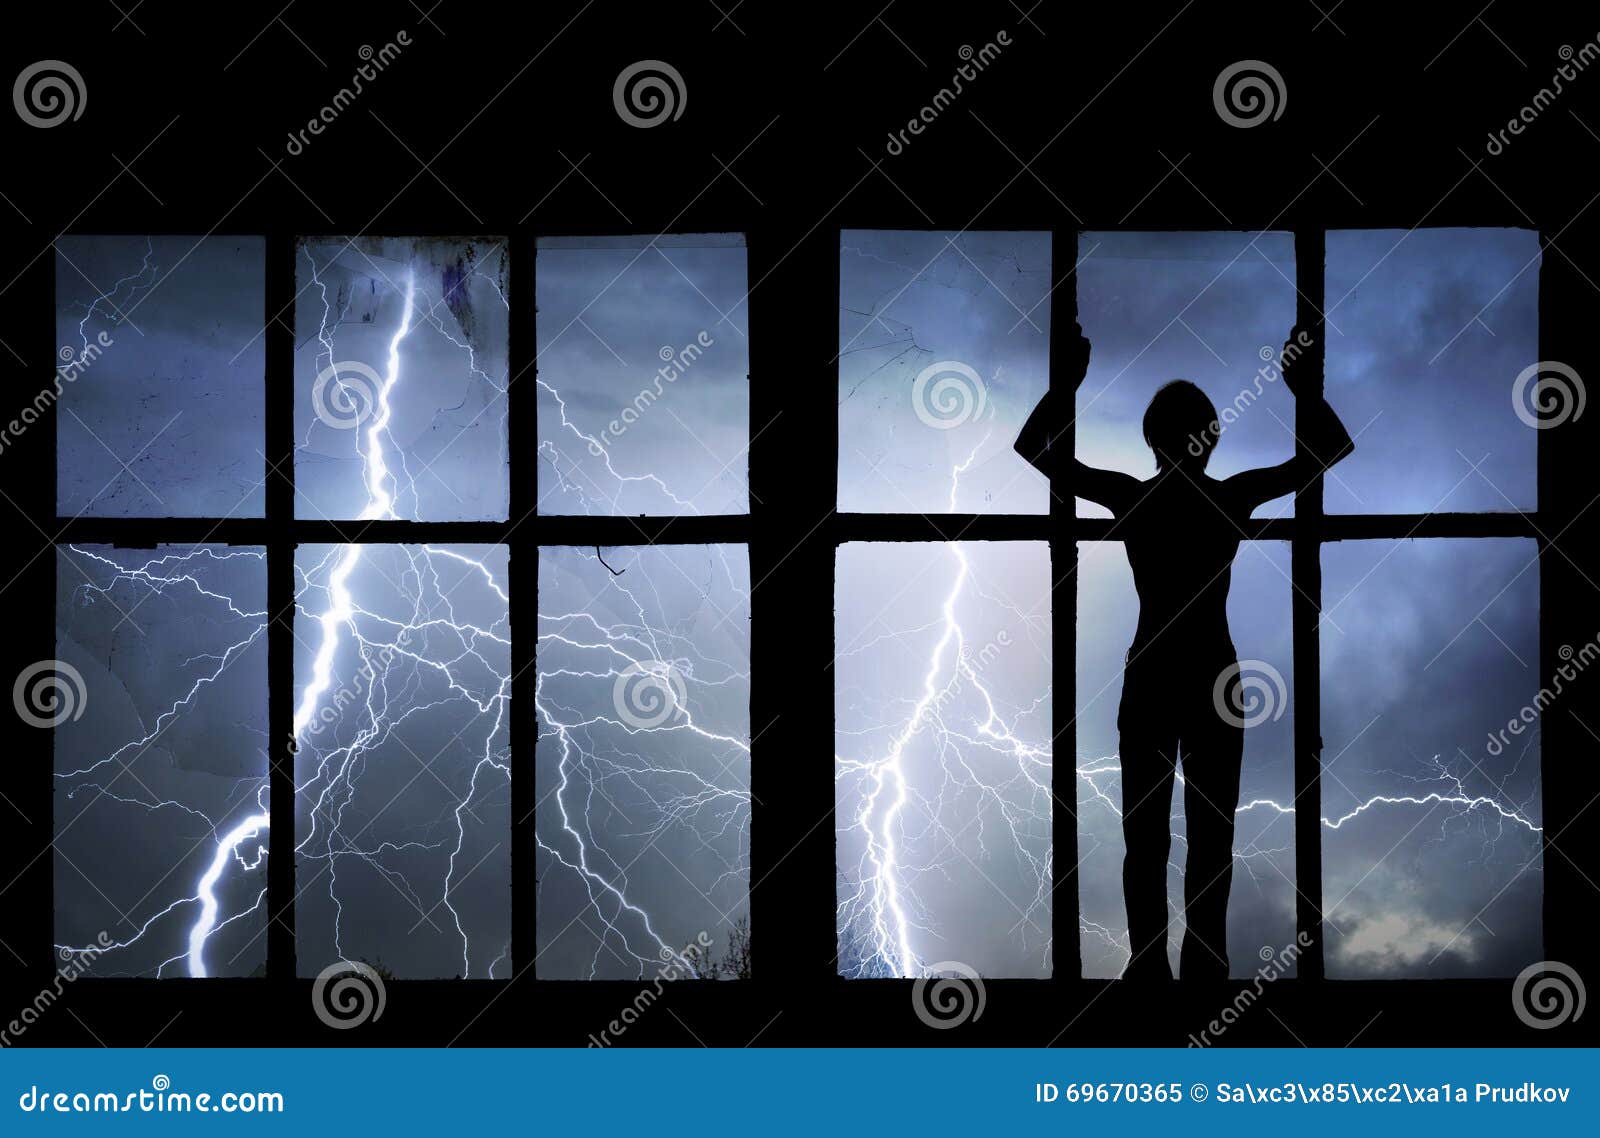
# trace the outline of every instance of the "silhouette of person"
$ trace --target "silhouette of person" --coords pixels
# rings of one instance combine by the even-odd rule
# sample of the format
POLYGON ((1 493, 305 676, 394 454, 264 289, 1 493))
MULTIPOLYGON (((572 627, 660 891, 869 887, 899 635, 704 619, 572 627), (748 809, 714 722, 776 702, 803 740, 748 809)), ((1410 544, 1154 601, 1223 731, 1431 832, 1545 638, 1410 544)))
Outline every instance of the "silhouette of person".
MULTIPOLYGON (((1184 878, 1184 927, 1179 974, 1186 979, 1227 978, 1226 924, 1243 740, 1237 661, 1226 612, 1232 565, 1246 521, 1257 506, 1302 488, 1354 449, 1349 433, 1323 398, 1309 394, 1298 418, 1300 448, 1290 461, 1217 479, 1204 472, 1221 432, 1215 407, 1197 385, 1176 379, 1156 391, 1143 418, 1143 436, 1156 457, 1157 473, 1147 480, 1086 465, 1050 446, 1068 428, 1074 408, 1043 398, 1016 439, 1015 450, 1048 477, 1059 460, 1067 463, 1059 490, 1104 505, 1115 517, 1112 534, 1123 539, 1141 606, 1136 631, 1127 655, 1118 721, 1125 846, 1123 883, 1132 955, 1123 978, 1170 980, 1167 889, 1174 776, 1181 757, 1188 852, 1184 878), (1218 706, 1218 688, 1228 701, 1218 706)), ((1299 376, 1321 374, 1313 358, 1320 348, 1295 332, 1280 357, 1283 383, 1299 398, 1299 376)), ((1076 324, 1066 363, 1075 389, 1086 375, 1090 345, 1076 324)))

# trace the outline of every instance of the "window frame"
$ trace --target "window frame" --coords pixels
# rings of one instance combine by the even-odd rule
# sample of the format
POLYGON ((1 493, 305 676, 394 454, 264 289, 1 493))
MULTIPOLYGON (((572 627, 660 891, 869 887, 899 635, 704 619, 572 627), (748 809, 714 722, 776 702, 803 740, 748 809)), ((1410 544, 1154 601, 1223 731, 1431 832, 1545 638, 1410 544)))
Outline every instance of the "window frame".
MULTIPOLYGON (((475 229, 509 236, 509 520, 502 522, 332 522, 294 519, 293 326, 296 233, 263 226, 241 234, 266 237, 266 516, 247 520, 55 517, 55 421, 42 417, 51 508, 34 523, 52 543, 259 545, 267 549, 269 734, 287 740, 292 723, 294 550, 301 544, 359 539, 374 543, 465 542, 508 545, 512 631, 512 970, 510 980, 392 981, 388 1014, 352 1037, 324 1029, 307 1006, 310 980, 294 975, 293 858, 268 856, 268 967, 265 979, 79 979, 71 990, 88 1023, 110 1043, 229 1042, 241 1015, 261 1024, 253 1043, 583 1045, 638 994, 640 982, 540 980, 535 963, 533 635, 516 635, 517 613, 537 612, 540 547, 728 543, 747 547, 751 579, 751 925, 760 943, 752 981, 671 985, 661 1001, 680 1016, 645 1016, 627 1042, 684 1044, 683 1024, 708 1042, 967 1043, 982 1045, 1180 1043, 1228 1003, 1238 982, 1219 990, 1180 984, 1159 1003, 1119 982, 1083 980, 1079 948, 1075 793, 1055 794, 1054 843, 1054 975, 1048 980, 990 980, 989 1014, 954 1040, 921 1024, 907 1006, 909 980, 842 980, 835 972, 833 783, 822 757, 832 745, 833 561, 843 541, 1045 540, 1052 554, 1052 648, 1057 692, 1076 690, 1076 543, 1109 539, 1110 520, 1078 518, 1065 476, 1054 478, 1048 515, 838 514, 837 336, 839 245, 843 229, 892 228, 908 220, 855 216, 829 226, 781 216, 728 219, 746 238, 750 375, 749 513, 706 517, 605 517, 538 515, 534 441, 535 262, 538 237, 597 234, 490 222, 475 229)), ((1580 442, 1539 432, 1537 509, 1484 514, 1324 515, 1320 478, 1298 496, 1293 518, 1250 521, 1245 538, 1290 542, 1296 687, 1295 786, 1297 800, 1320 801, 1320 655, 1317 634, 1323 542, 1363 538, 1529 537, 1540 543, 1540 678, 1554 674, 1552 613, 1577 606, 1582 570, 1544 554, 1581 514, 1585 496, 1555 483, 1578 469, 1580 442)), ((1295 979, 1274 984, 1263 1002, 1280 1010, 1306 1041, 1345 1044, 1360 1028, 1364 1043, 1505 1041, 1516 1021, 1462 1010, 1504 1004, 1504 981, 1324 981, 1320 911, 1303 886, 1322 887, 1320 827, 1296 828, 1297 927, 1313 934, 1295 979)), ((1552 765, 1548 741, 1540 754, 1546 799, 1545 944, 1551 959, 1587 959, 1582 870, 1559 868, 1552 836, 1582 808, 1586 783, 1552 765)), ((1546 254, 1540 269, 1540 357, 1580 356, 1587 320, 1582 272, 1546 254)), ((1052 211, 984 227, 1052 232, 1051 321, 1059 330, 1076 319, 1074 267, 1081 230, 1151 226, 1090 225, 1052 211)), ((38 858, 19 901, 32 911, 27 956, 39 979, 54 973, 51 859, 38 858)), ((1295 234, 1300 324, 1321 330, 1325 229, 1272 223, 1295 234)), ((272 812, 293 817, 293 756, 275 745, 269 764, 272 812)), ((1271 1017, 1250 1017, 1231 1032, 1229 1042, 1282 1042, 1271 1017)), ((1056 750, 1070 754, 1074 700, 1054 701, 1056 750)), ((41 1039, 80 1040, 72 1022, 34 1027, 41 1039)), ((1051 390, 1062 391, 1061 336, 1051 337, 1051 390)), ((51 772, 31 783, 30 804, 49 803, 51 772)), ((31 353, 36 360, 54 356, 54 321, 31 353)), ((54 257, 35 276, 53 297, 54 257)), ((604 235, 651 235, 622 225, 604 235)), ((447 236, 405 225, 406 236, 447 236)), ((697 216, 680 231, 709 231, 697 216)))

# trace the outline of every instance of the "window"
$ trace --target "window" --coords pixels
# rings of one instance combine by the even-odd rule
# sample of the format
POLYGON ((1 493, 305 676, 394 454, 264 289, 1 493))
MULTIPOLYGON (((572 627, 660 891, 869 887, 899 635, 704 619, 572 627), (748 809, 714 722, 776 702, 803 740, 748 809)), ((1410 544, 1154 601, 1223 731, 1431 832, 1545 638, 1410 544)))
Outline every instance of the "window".
MULTIPOLYGON (((1080 1010, 1126 965, 1117 708, 1137 604, 1120 523, 1028 465, 1011 444, 1050 385, 1063 329, 1078 321, 1094 346, 1071 437, 1083 462, 1151 475, 1139 421, 1158 386, 1179 375, 1201 384, 1219 408, 1219 477, 1289 457, 1298 415, 1273 362, 1295 324, 1326 336, 1321 385, 1357 440, 1354 458, 1240 520, 1228 612, 1236 650, 1266 678, 1272 706, 1246 734, 1229 922, 1232 974, 1250 978, 1262 951, 1301 942, 1287 969, 1318 994, 1340 981, 1505 978, 1545 953, 1542 684, 1555 648, 1538 635, 1546 569, 1536 469, 1542 439, 1510 397, 1541 345, 1539 235, 1520 230, 1167 232, 820 230, 801 287, 760 302, 785 253, 762 234, 337 237, 63 237, 56 263, 56 339, 73 374, 57 417, 56 655, 93 704, 54 729, 54 943, 68 951, 99 943, 94 978, 156 981, 179 1002, 217 976, 273 992, 350 960, 470 1018, 508 994, 509 1018, 549 1005, 572 1023, 660 976, 753 979, 753 986, 680 985, 688 1009, 769 997, 750 929, 772 927, 770 967, 831 1010, 868 1008, 881 982, 952 972, 1031 983, 1080 1010), (819 376, 837 402, 817 418, 819 376)), ((1181 935, 1183 815, 1176 799, 1170 954, 1181 935)))

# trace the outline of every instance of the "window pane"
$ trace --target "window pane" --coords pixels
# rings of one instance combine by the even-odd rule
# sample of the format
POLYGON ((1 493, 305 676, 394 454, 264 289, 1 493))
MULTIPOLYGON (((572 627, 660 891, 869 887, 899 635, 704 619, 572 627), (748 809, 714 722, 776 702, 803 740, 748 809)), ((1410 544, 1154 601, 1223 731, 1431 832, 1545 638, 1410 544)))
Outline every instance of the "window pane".
POLYGON ((507 259, 504 239, 331 238, 301 240, 296 253, 295 353, 296 517, 316 519, 500 520, 508 515, 506 398, 508 335, 507 259))
MULTIPOLYGON (((1187 379, 1203 389, 1218 411, 1220 433, 1206 473, 1221 479, 1242 470, 1280 463, 1294 455, 1294 399, 1278 382, 1277 357, 1297 318, 1293 235, 1279 232, 1088 232, 1079 240, 1079 321, 1092 345, 1090 368, 1077 397, 1076 456, 1086 464, 1149 478, 1156 466, 1142 433, 1143 414, 1156 390, 1173 379, 1187 379)), ((1291 516, 1292 496, 1257 508, 1256 517, 1291 516)), ((1079 517, 1110 517, 1106 508, 1079 499, 1079 517)))
POLYGON ((1324 772, 1322 791, 1326 966, 1329 977, 1511 976, 1542 957, 1542 883, 1540 783, 1537 548, 1532 540, 1486 539, 1340 542, 1324 547, 1324 617, 1322 625, 1324 772))
POLYGON ((1326 295, 1328 330, 1326 391, 1357 440, 1356 452, 1325 479, 1325 505, 1330 512, 1496 511, 1535 507, 1536 431, 1518 416, 1535 411, 1531 386, 1518 411, 1513 391, 1520 373, 1538 362, 1538 236, 1534 231, 1495 229, 1332 231, 1327 234, 1326 295))
POLYGON ((1011 449, 1021 427, 1048 387, 1052 235, 1046 232, 968 232, 846 231, 841 235, 839 366, 839 509, 858 512, 1044 513, 1048 511, 1047 482, 1011 449))
POLYGON ((130 549, 90 545, 57 548, 57 667, 31 673, 28 721, 55 729, 55 933, 63 973, 144 977, 261 975, 266 957, 267 739, 266 576, 262 549, 213 545, 130 549))
POLYGON ((749 354, 746 330, 747 256, 742 234, 692 234, 637 237, 541 238, 537 266, 539 511, 549 514, 655 515, 744 513, 748 510, 749 354))
POLYGON ((56 241, 57 441, 57 509, 62 516, 127 517, 261 516, 263 512, 265 255, 262 237, 111 236, 62 236, 56 241))
POLYGON ((505 546, 309 545, 296 550, 297 596, 295 672, 297 961, 301 975, 313 975, 337 960, 361 961, 398 978, 504 978, 509 975, 510 895, 509 727, 510 639, 505 546))
POLYGON ((836 567, 836 798, 839 973, 853 979, 973 971, 985 977, 1048 977, 1051 973, 1051 717, 1050 558, 1045 543, 852 543, 839 546, 836 567))
MULTIPOLYGON (((1234 857, 1227 917, 1229 972, 1234 977, 1253 977, 1268 955, 1279 955, 1278 974, 1294 973, 1295 909, 1293 739, 1288 697, 1293 685, 1291 618, 1290 553, 1286 543, 1252 542, 1242 544, 1233 567, 1227 614, 1244 679, 1261 681, 1262 707, 1247 716, 1234 837, 1234 857)), ((1121 778, 1118 720, 1126 662, 1140 608, 1122 542, 1092 542, 1079 545, 1077 741, 1081 947, 1086 978, 1116 978, 1131 956, 1122 875, 1126 847, 1121 819, 1127 804, 1121 778)), ((1182 763, 1169 804, 1173 839, 1168 876, 1169 962, 1176 976, 1184 927, 1185 862, 1188 848, 1182 763)))
POLYGON ((541 549, 537 695, 538 976, 559 979, 743 978, 749 975, 750 584, 747 550, 741 545, 541 549))

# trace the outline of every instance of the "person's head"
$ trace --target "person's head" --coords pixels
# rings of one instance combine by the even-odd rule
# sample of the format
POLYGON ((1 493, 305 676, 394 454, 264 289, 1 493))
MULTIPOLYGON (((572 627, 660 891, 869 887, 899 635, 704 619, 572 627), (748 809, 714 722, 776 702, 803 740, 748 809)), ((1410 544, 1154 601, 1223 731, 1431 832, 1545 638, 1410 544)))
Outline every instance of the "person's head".
POLYGON ((1162 386, 1152 398, 1143 418, 1143 436, 1155 455, 1159 470, 1181 465, 1204 469, 1216 444, 1218 434, 1216 409, 1211 401, 1199 387, 1187 380, 1174 380, 1162 386))

